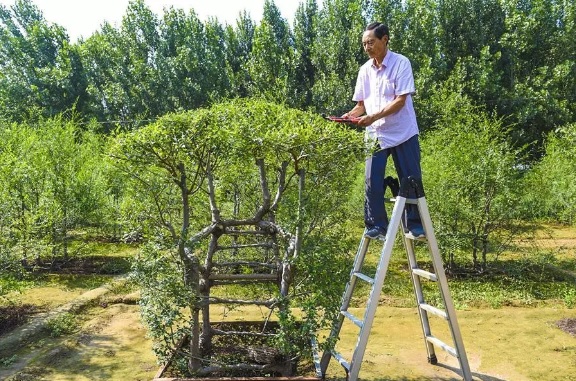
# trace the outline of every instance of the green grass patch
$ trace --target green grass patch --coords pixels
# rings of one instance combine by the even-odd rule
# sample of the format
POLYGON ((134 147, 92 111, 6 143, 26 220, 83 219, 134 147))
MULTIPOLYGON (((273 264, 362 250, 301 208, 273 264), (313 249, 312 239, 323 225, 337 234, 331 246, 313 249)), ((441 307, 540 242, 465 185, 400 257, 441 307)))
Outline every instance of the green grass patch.
MULTIPOLYGON (((457 309, 478 308, 500 308, 506 306, 537 307, 542 306, 572 308, 576 307, 576 276, 570 272, 576 267, 576 258, 567 258, 564 251, 558 252, 555 247, 541 248, 537 244, 504 253, 496 260, 488 262, 488 267, 482 271, 471 268, 470 264, 447 274, 451 296, 457 309)), ((407 257, 402 244, 397 242, 391 258, 380 298, 380 304, 396 307, 412 307, 416 304, 407 257)), ((422 279, 425 300, 432 305, 442 306, 441 297, 436 283, 422 279)), ((368 252, 362 272, 370 276, 374 276, 380 253, 373 244, 368 252)), ((415 252, 419 267, 433 272, 429 253, 425 245, 416 243, 415 252)), ((354 292, 353 306, 360 308, 369 296, 370 286, 361 282, 354 292)))
POLYGON ((60 337, 66 335, 71 334, 75 332, 79 329, 80 325, 79 319, 75 314, 69 313, 64 313, 50 319, 46 323, 46 329, 49 333, 51 337, 60 337))

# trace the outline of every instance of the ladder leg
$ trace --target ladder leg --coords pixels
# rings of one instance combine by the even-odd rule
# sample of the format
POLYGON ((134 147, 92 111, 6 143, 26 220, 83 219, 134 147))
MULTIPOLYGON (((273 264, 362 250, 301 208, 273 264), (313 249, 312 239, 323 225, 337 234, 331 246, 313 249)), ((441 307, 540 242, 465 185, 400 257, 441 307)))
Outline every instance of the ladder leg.
POLYGON ((428 361, 433 364, 438 363, 434 350, 434 346, 438 346, 458 359, 464 380, 471 381, 472 377, 457 320, 455 308, 450 294, 441 256, 438 247, 421 180, 409 177, 402 180, 400 195, 406 197, 412 192, 417 197, 409 203, 416 203, 426 236, 425 240, 428 247, 434 271, 433 273, 418 268, 414 247, 414 241, 406 235, 404 241, 410 265, 413 286, 418 305, 418 310, 420 315, 424 337, 428 353, 428 361), (454 344, 454 348, 432 335, 428 317, 430 313, 440 317, 447 321, 454 344), (438 287, 443 304, 443 310, 426 303, 423 293, 421 277, 436 282, 438 287))
MULTIPOLYGON (((417 305, 419 306, 425 302, 425 300, 420 277, 411 272, 411 278, 416 299, 417 305)), ((418 268, 414 248, 414 242, 405 238, 404 243, 406 250, 409 263, 410 269, 414 269, 418 268)), ((421 322, 424 338, 431 336, 431 331, 429 319, 427 311, 418 307, 418 311, 421 322)), ((425 339, 425 341, 428 357, 428 362, 434 365, 437 364, 437 358, 435 352, 434 345, 425 339)))
POLYGON ((331 357, 335 357, 345 369, 347 381, 357 381, 378 304, 379 298, 386 275, 396 235, 401 226, 404 234, 404 244, 408 257, 413 285, 428 355, 428 361, 433 364, 437 363, 435 345, 439 347, 458 359, 461 371, 465 381, 472 381, 472 377, 457 320, 454 305, 449 292, 447 281, 429 213, 420 179, 408 178, 402 180, 400 191, 395 197, 395 203, 388 229, 374 278, 361 273, 370 239, 363 236, 354 263, 343 297, 339 315, 332 328, 329 339, 335 343, 340 333, 345 318, 349 319, 360 328, 351 361, 347 362, 343 357, 334 350, 325 351, 319 365, 321 376, 325 376, 331 357), (348 311, 357 280, 366 281, 372 285, 362 320, 354 316, 348 311), (406 234, 406 223, 403 219, 404 209, 407 202, 417 206, 426 235, 425 239, 406 234), (454 345, 454 349, 431 334, 429 314, 437 315, 448 322, 454 345), (427 304, 424 296, 421 278, 437 282, 445 310, 427 304), (426 242, 431 255, 434 273, 418 268, 414 246, 416 240, 426 242), (407 199, 409 191, 415 191, 415 199, 407 199))
POLYGON ((349 319, 360 328, 360 329, 350 362, 344 360, 342 356, 334 350, 324 352, 319 364, 320 372, 324 377, 331 358, 335 357, 346 370, 348 381, 353 381, 357 380, 379 300, 393 248, 395 239, 401 224, 402 214, 406 199, 399 196, 396 200, 379 260, 374 278, 369 277, 361 272, 363 264, 368 248, 370 238, 363 237, 350 276, 342 301, 339 318, 335 321, 328 340, 337 340, 345 318, 349 319), (352 315, 348 310, 356 282, 361 279, 372 285, 362 320, 352 315))
MULTIPOLYGON (((356 285, 357 279, 354 274, 361 272, 369 245, 370 239, 366 238, 363 233, 355 258, 349 281, 346 286, 342 299, 340 310, 340 312, 348 310, 352 295, 356 285)), ((335 321, 330 333, 329 337, 333 339, 337 339, 345 317, 341 312, 335 321)), ((329 351, 325 351, 320 361, 320 368, 322 374, 324 377, 333 353, 329 351)))
POLYGON ((421 216, 425 216, 422 220, 425 231, 430 233, 429 238, 427 232, 427 239, 429 248, 432 254, 432 259, 434 270, 437 275, 440 293, 445 306, 450 330, 455 347, 457 356, 464 380, 468 381, 472 381, 472 376, 457 319, 455 308, 449 291, 448 284, 438 246, 434 233, 432 223, 426 201, 423 196, 419 201, 418 205, 421 216))
POLYGON ((364 316, 363 324, 360 331, 350 364, 349 381, 357 381, 360 369, 371 329, 378 305, 379 299, 386 275, 394 244, 395 238, 401 225, 406 198, 398 197, 395 202, 388 228, 384 245, 381 252, 379 262, 376 269, 376 273, 369 297, 364 316))

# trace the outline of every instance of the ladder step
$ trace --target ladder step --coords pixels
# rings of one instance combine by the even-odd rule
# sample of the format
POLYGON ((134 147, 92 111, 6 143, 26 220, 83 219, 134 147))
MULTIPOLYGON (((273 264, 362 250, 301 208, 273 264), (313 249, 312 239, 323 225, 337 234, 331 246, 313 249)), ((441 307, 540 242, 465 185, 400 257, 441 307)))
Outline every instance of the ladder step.
POLYGON ((332 355, 340 364, 342 366, 346 369, 347 373, 350 371, 350 366, 349 362, 346 359, 345 360, 341 354, 335 351, 332 351, 332 355))
POLYGON ((440 309, 430 305, 426 303, 420 303, 418 307, 437 316, 441 317, 446 320, 448 320, 448 316, 446 312, 440 309))
POLYGON ((359 319, 352 314, 347 311, 341 311, 341 314, 346 317, 350 320, 356 325, 360 328, 362 328, 364 324, 363 320, 359 319))
POLYGON ((428 335, 430 336, 426 336, 426 340, 431 343, 441 348, 454 357, 458 358, 459 357, 457 352, 456 349, 448 345, 439 339, 433 336, 434 335, 428 335))
POLYGON ((353 275, 354 276, 363 280, 371 284, 374 284, 374 279, 362 273, 358 272, 354 272, 353 275))
POLYGON ((435 282, 438 280, 437 276, 433 273, 421 269, 415 268, 411 271, 415 274, 419 276, 435 282))

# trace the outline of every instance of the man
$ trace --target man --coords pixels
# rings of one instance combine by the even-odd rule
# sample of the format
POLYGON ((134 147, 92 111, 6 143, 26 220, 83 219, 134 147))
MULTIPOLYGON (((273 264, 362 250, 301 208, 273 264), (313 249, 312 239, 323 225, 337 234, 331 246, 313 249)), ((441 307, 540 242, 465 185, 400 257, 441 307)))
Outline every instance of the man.
MULTIPOLYGON (((420 150, 418 136, 419 132, 411 96, 415 91, 414 80, 410 61, 405 57, 388 49, 389 35, 388 26, 375 22, 367 26, 362 38, 363 48, 370 58, 360 69, 353 97, 357 105, 343 117, 361 117, 356 124, 366 128, 366 135, 369 140, 373 140, 376 148, 372 155, 366 160, 365 210, 366 238, 383 239, 386 234, 388 219, 384 204, 385 172, 388 156, 392 156, 399 179, 411 176, 421 179, 420 150)), ((417 239, 425 236, 416 205, 408 205, 407 210, 407 227, 410 235, 417 239)))

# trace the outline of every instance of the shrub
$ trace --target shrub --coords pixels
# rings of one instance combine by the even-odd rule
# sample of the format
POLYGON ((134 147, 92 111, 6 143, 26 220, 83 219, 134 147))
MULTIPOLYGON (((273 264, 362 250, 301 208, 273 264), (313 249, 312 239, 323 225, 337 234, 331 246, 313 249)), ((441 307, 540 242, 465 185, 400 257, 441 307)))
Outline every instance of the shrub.
POLYGON ((526 174, 522 188, 525 190, 522 206, 523 214, 528 218, 551 219, 572 225, 576 220, 576 124, 570 124, 549 134, 545 143, 545 153, 541 160, 526 174))

